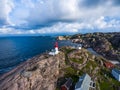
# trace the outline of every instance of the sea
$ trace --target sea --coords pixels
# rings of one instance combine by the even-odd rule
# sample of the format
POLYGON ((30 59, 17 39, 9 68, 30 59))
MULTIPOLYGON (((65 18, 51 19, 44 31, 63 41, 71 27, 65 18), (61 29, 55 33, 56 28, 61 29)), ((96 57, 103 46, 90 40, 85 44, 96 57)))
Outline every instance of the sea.
MULTIPOLYGON (((37 55, 41 54, 45 52, 47 52, 54 48, 54 43, 56 42, 56 38, 55 37, 45 36, 24 36, 20 37, 0 37, 0 75, 1 75, 11 70, 20 64, 24 62, 30 58, 37 55)), ((58 41, 58 43, 59 47, 67 45, 69 45, 70 42, 68 41, 58 41)))

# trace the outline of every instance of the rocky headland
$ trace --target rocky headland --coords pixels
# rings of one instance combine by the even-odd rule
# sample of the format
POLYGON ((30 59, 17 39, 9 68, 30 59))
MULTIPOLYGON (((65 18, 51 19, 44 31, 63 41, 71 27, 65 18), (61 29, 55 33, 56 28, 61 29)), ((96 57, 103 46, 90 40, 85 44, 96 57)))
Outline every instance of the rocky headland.
POLYGON ((117 33, 95 33, 81 34, 77 34, 69 36, 65 36, 61 37, 64 38, 63 40, 65 40, 66 37, 66 40, 70 40, 75 43, 80 43, 82 44, 84 48, 89 48, 89 47, 94 49, 96 52, 100 54, 106 58, 110 60, 116 60, 120 61, 120 32, 115 32, 117 33))
POLYGON ((60 54, 53 57, 54 56, 49 56, 48 54, 44 54, 36 56, 25 62, 17 67, 11 71, 7 73, 0 77, 0 90, 55 90, 56 86, 56 84, 54 83, 56 83, 59 76, 59 70, 63 65, 64 67, 64 62, 65 60, 64 55, 65 54, 61 53, 60 54))
MULTIPOLYGON (((111 33, 106 34, 100 33, 96 33, 92 34, 85 34, 83 35, 79 34, 71 36, 60 36, 63 37, 65 41, 66 40, 72 40, 72 42, 77 43, 82 43, 83 46, 82 49, 76 49, 70 46, 61 47, 59 50, 59 54, 53 56, 46 53, 39 55, 36 56, 32 58, 21 64, 11 71, 1 76, 0 77, 0 90, 60 90, 61 84, 62 86, 65 82, 66 78, 67 78, 71 77, 73 81, 73 88, 79 78, 80 75, 81 77, 84 73, 88 73, 96 84, 96 86, 94 90, 119 90, 120 82, 116 81, 111 74, 111 69, 107 68, 103 63, 108 62, 111 56, 114 57, 110 59, 114 59, 119 60, 119 56, 120 44, 119 45, 120 39, 120 33, 115 33, 111 34, 111 33), (87 47, 91 47, 97 52, 102 55, 95 55, 85 48, 89 48, 87 47), (108 53, 111 52, 110 54, 108 53)), ((116 65, 113 67, 119 68, 120 68, 120 67, 116 65)))

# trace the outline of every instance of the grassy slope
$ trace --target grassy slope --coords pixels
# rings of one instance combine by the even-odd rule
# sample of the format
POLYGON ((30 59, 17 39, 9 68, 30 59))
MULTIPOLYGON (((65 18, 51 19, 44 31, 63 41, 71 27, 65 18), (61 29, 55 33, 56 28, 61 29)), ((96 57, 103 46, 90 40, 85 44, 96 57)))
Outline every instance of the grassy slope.
MULTIPOLYGON (((65 77, 71 77, 74 81, 75 84, 78 80, 79 76, 80 76, 85 73, 88 73, 91 77, 92 75, 92 77, 94 80, 96 76, 97 77, 96 84, 97 89, 99 86, 100 90, 116 90, 118 85, 119 86, 120 86, 120 82, 119 82, 113 78, 111 74, 111 70, 108 69, 103 66, 100 66, 99 61, 100 60, 101 60, 105 61, 104 60, 103 58, 99 58, 99 59, 97 57, 97 59, 93 61, 89 60, 86 65, 85 67, 80 70, 75 69, 75 68, 70 65, 68 64, 70 63, 66 63, 67 65, 68 66, 64 69, 65 75, 65 77), (94 70, 97 68, 100 68, 95 72, 94 74, 94 70)), ((83 60, 75 59, 77 58, 72 58, 71 60, 76 63, 80 64, 84 61, 83 60)), ((73 51, 73 49, 65 49, 66 57, 68 59, 67 54, 73 51)), ((69 62, 68 60, 66 61, 69 62)))

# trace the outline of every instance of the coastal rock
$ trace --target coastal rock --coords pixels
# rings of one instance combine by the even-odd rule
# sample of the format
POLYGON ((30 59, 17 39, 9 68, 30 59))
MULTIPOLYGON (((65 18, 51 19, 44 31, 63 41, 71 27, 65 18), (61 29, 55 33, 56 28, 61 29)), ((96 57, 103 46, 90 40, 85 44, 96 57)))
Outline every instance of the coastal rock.
POLYGON ((89 60, 90 60, 94 61, 95 57, 94 55, 90 54, 87 50, 82 48, 81 50, 75 50, 71 51, 68 55, 68 59, 69 59, 71 65, 75 68, 81 70, 85 65, 86 67, 86 65, 88 61, 89 60))
POLYGON ((111 38, 110 42, 111 40, 111 43, 116 47, 114 48, 119 48, 120 50, 120 35, 116 35, 112 38, 111 38))
POLYGON ((90 48, 90 47, 94 49, 96 52, 100 54, 106 58, 110 60, 116 60, 120 61, 120 34, 119 32, 117 33, 91 33, 80 35, 82 34, 78 34, 71 36, 70 40, 71 38, 71 42, 72 41, 75 43, 81 43, 84 48, 90 48))
POLYGON ((16 68, 0 77, 0 90, 55 90, 56 86, 56 84, 59 74, 60 76, 59 72, 60 66, 65 65, 63 64, 65 63, 63 63, 65 58, 64 57, 63 59, 64 55, 65 54, 61 53, 55 56, 51 56, 47 57, 49 55, 43 55, 37 56, 27 61, 20 65, 16 68), (60 61, 62 64, 62 65, 60 65, 60 61))
POLYGON ((58 35, 57 40, 65 40, 67 39, 63 36, 59 36, 58 35))

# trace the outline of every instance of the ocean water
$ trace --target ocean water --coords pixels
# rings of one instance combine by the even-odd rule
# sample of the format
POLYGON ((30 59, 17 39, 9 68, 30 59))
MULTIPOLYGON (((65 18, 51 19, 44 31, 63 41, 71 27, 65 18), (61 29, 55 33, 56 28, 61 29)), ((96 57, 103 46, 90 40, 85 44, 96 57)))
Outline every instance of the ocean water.
POLYGON ((29 58, 33 57, 34 56, 42 53, 52 49, 54 46, 55 41, 56 41, 54 37, 46 37, 48 36, 44 37, 40 36, 41 37, 0 37, 0 74, 6 73, 7 72, 14 68, 21 63, 25 61, 29 58))
MULTIPOLYGON (((26 37, 0 37, 0 75, 5 73, 11 70, 17 66, 21 63, 27 60, 32 57, 45 52, 48 51, 49 51, 54 48, 54 45, 56 41, 55 37, 43 36, 38 36, 40 37, 34 36, 30 36, 26 37)), ((64 41, 58 41, 58 43, 59 47, 64 46, 68 46, 72 44, 71 41, 66 40, 64 41)))

